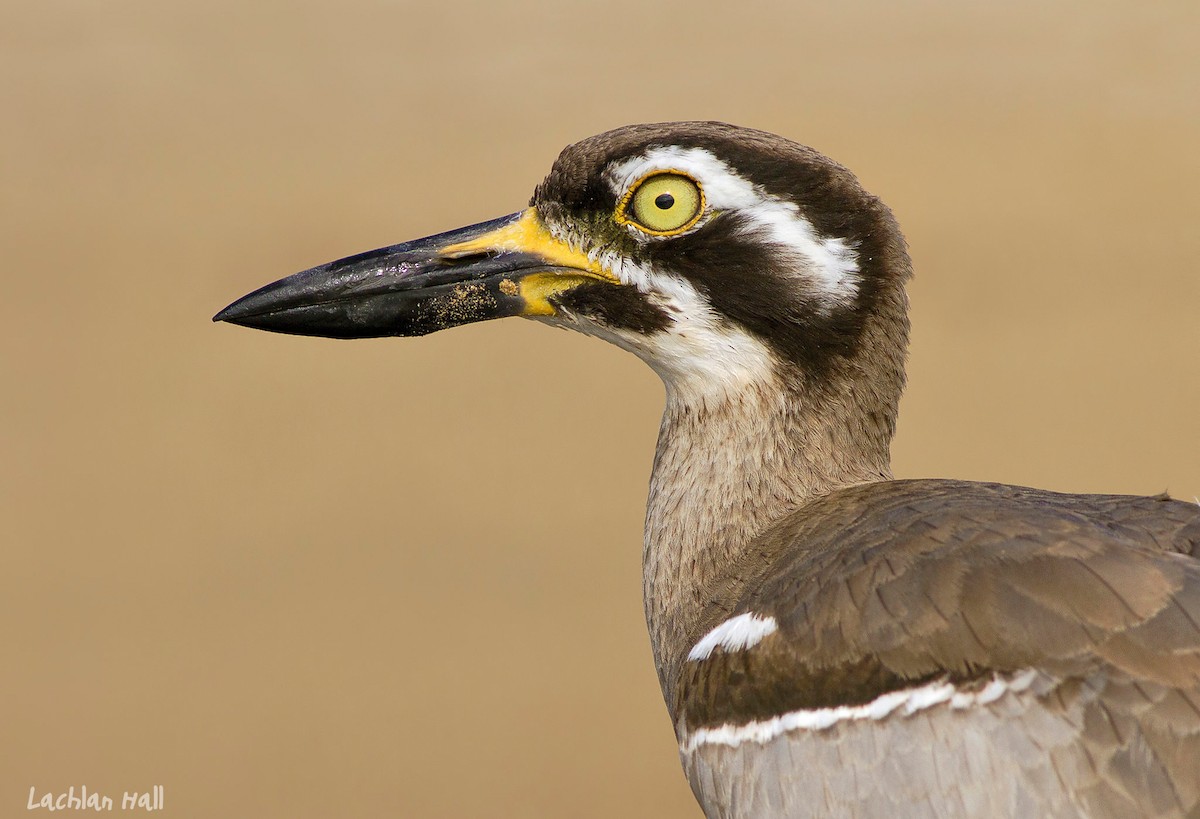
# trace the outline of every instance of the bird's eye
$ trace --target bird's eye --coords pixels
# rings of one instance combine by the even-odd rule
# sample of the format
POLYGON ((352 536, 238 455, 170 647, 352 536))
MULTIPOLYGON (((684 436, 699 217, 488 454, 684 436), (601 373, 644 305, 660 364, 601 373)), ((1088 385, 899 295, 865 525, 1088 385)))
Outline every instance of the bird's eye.
POLYGON ((632 187, 623 199, 617 213, 618 222, 633 224, 641 230, 654 235, 671 235, 685 231, 698 221, 704 209, 704 199, 702 190, 697 182, 690 177, 677 173, 665 172, 648 176, 632 187))

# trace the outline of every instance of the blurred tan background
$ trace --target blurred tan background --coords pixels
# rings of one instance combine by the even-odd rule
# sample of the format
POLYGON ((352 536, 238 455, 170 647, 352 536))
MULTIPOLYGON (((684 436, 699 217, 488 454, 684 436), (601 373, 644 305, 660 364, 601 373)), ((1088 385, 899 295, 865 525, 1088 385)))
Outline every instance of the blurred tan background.
POLYGON ((640 606, 640 525, 662 389, 640 362, 600 343, 513 319, 419 339, 346 343, 268 335, 208 322, 217 308, 271 279, 337 257, 518 210, 564 144, 625 122, 711 117, 781 132, 838 158, 895 208, 916 258, 910 379, 895 450, 896 474, 1001 480, 1063 490, 1200 495, 1200 7, 1192 0, 1154 3, 764 2, 329 3, 119 1, 10 3, 0 12, 0 240, 3 269, 0 418, 0 816, 25 815, 27 795, 81 786, 112 793, 164 785, 167 817, 479 816, 696 817, 654 678, 640 606))

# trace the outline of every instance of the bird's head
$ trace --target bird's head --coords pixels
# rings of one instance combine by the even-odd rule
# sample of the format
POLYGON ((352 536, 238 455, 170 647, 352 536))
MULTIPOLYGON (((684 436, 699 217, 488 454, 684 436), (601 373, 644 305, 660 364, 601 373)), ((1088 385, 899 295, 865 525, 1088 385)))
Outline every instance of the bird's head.
POLYGON ((580 141, 564 150, 524 211, 485 223, 335 261, 272 283, 224 308, 214 319, 277 332, 345 338, 419 335, 466 323, 518 314, 598 336, 638 354, 660 374, 671 393, 737 389, 753 381, 775 379, 809 392, 820 389, 861 390, 865 379, 893 411, 902 384, 907 325, 904 283, 911 271, 903 240, 886 206, 862 189, 851 172, 812 150, 772 134, 718 123, 700 122, 628 126, 580 141))

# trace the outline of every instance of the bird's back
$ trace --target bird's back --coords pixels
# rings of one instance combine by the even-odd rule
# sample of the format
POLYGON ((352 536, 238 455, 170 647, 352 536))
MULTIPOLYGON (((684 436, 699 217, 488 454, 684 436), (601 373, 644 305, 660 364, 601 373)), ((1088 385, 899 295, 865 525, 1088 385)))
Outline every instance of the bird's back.
POLYGON ((711 816, 1200 816, 1200 544, 1200 506, 1165 498, 1061 494, 994 484, 923 480, 857 486, 813 500, 760 537, 737 573, 753 577, 736 600, 720 601, 698 638, 676 689, 675 707, 684 764, 698 798, 711 816))

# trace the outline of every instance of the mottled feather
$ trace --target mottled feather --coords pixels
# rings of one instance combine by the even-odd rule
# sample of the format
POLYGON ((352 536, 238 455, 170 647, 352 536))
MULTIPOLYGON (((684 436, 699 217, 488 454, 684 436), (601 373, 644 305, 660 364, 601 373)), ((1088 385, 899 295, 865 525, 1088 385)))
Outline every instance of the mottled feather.
POLYGON ((867 483, 810 501, 759 537, 740 569, 753 577, 729 611, 775 617, 779 631, 746 651, 714 651, 707 660, 685 664, 674 702, 686 768, 700 801, 721 816, 906 815, 1188 816, 1200 810, 1200 565, 1200 507, 1166 498, 1062 494, 997 484, 922 480, 867 483), (763 743, 703 744, 688 752, 686 739, 700 728, 742 724, 789 712, 871 702, 880 695, 946 679, 965 689, 1028 669, 1038 669, 1037 686, 959 711, 945 704, 880 720, 843 721, 823 730, 797 729, 763 743), (711 773, 731 767, 743 771, 736 796, 711 773))

